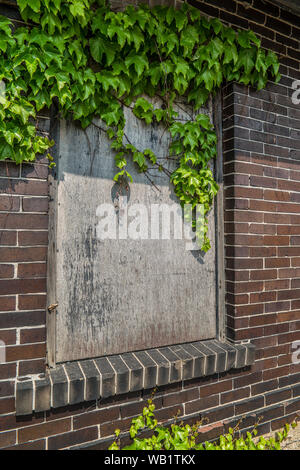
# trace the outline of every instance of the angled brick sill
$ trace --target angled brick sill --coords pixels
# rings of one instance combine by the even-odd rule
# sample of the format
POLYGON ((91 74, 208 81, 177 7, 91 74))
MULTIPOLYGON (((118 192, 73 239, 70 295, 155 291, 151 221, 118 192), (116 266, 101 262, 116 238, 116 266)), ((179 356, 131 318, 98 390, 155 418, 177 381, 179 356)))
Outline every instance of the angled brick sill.
POLYGON ((235 345, 215 340, 209 340, 166 347, 94 359, 76 361, 62 364, 51 370, 44 376, 26 377, 18 378, 16 389, 16 414, 21 416, 65 406, 140 390, 152 388, 189 379, 198 378, 224 372, 233 369, 239 369, 254 363, 255 357, 255 348, 251 343, 235 345))

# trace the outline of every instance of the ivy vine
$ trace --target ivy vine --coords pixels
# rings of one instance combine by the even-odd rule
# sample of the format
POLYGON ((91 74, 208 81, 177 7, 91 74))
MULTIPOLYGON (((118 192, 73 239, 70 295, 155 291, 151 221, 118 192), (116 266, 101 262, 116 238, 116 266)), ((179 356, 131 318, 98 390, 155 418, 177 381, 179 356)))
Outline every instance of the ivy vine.
MULTIPOLYGON (((15 28, 9 19, 0 15, 0 79, 5 85, 5 92, 0 94, 0 159, 10 159, 18 163, 35 160, 37 154, 43 154, 54 144, 37 129, 36 118, 40 110, 56 102, 59 112, 59 117, 79 122, 85 130, 97 116, 105 125, 101 128, 111 139, 118 171, 113 179, 126 178, 133 181, 126 164, 132 158, 138 170, 148 175, 149 164, 168 174, 181 204, 203 204, 206 218, 218 189, 209 162, 216 157, 216 135, 208 116, 200 113, 188 122, 180 122, 174 108, 176 97, 184 95, 195 111, 200 109, 224 82, 234 81, 262 89, 270 78, 277 82, 280 78, 278 57, 272 52, 262 49, 260 41, 252 31, 236 30, 225 26, 217 19, 208 19, 200 14, 198 10, 185 3, 181 9, 159 6, 152 9, 142 4, 138 7, 128 6, 125 11, 112 11, 107 0, 16 0, 26 26, 15 28), (151 149, 137 149, 124 133, 124 106, 130 107, 135 115, 146 123, 162 122, 172 137, 168 157, 177 160, 177 169, 171 174, 157 159, 151 149), (161 98, 163 106, 156 108, 149 99, 155 95, 161 98)), ((206 224, 202 249, 206 252, 210 247, 206 224)))

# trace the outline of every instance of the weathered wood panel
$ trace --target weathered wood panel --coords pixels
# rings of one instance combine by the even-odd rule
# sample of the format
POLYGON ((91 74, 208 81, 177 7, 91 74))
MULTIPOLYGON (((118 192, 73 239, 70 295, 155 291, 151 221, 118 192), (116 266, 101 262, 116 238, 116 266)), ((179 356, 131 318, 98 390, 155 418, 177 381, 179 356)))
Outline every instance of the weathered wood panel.
MULTIPOLYGON (((56 242, 56 294, 58 305, 56 319, 56 362, 99 356, 216 337, 215 211, 210 214, 210 233, 213 249, 205 255, 198 251, 186 251, 186 240, 97 240, 97 207, 102 203, 117 204, 118 194, 128 195, 128 207, 140 202, 147 207, 155 203, 175 204, 177 200, 167 176, 154 170, 152 175, 159 192, 142 174, 138 175, 132 166, 134 181, 128 190, 119 186, 112 180, 116 171, 109 141, 104 133, 92 126, 85 132, 66 122, 61 122, 57 138, 57 184, 56 211, 57 215, 56 242)), ((139 149, 150 148, 161 158, 165 157, 169 143, 169 136, 162 126, 146 126, 127 111, 126 135, 139 149)), ((186 119, 188 110, 183 111, 180 107, 181 119, 186 119)), ((173 162, 164 162, 171 170, 173 162)))

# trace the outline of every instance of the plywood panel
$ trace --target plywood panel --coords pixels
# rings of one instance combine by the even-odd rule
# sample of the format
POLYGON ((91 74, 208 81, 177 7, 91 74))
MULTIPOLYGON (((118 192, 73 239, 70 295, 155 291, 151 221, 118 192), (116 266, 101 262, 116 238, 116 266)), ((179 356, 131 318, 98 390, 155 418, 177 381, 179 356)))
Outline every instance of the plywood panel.
MULTIPOLYGON (((63 121, 59 128, 57 156, 57 186, 56 209, 57 216, 56 241, 56 295, 58 304, 56 319, 56 362, 99 356, 216 337, 215 210, 210 213, 210 235, 213 249, 205 255, 199 251, 187 251, 185 240, 98 240, 97 235, 97 207, 102 203, 114 204, 117 209, 118 194, 128 195, 128 208, 139 202, 149 208, 151 204, 163 203, 170 204, 178 203, 167 175, 153 170, 151 178, 155 181, 156 188, 141 174, 130 168, 135 180, 129 188, 118 186, 112 179, 116 172, 112 151, 106 134, 91 125, 85 132, 63 121)), ((127 110, 126 136, 139 148, 151 148, 161 159, 166 156, 169 143, 169 136, 162 126, 145 126, 127 110)), ((187 119, 188 107, 183 111, 180 104, 181 119, 187 119)), ((174 162, 164 162, 172 172, 174 162)))

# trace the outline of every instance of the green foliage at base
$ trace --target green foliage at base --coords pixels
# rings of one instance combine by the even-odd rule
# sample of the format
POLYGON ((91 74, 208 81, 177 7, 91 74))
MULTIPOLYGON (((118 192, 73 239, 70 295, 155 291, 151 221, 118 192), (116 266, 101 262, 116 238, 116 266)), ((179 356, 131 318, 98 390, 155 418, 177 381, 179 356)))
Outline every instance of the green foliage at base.
POLYGON ((199 427, 203 423, 199 422, 193 426, 175 423, 167 427, 159 425, 154 414, 155 406, 150 399, 148 405, 144 407, 142 414, 136 418, 132 418, 132 423, 130 429, 130 436, 132 440, 132 444, 121 449, 119 438, 120 430, 115 430, 116 440, 109 448, 109 450, 261 450, 281 450, 281 444, 287 437, 291 428, 297 427, 297 420, 290 425, 286 424, 283 429, 274 436, 266 438, 262 436, 257 438, 257 423, 251 432, 239 432, 239 426, 242 420, 237 424, 235 428, 229 428, 228 433, 223 435, 215 442, 196 443, 199 432, 199 427), (137 437, 141 432, 150 430, 153 432, 150 438, 137 437))
POLYGON ((125 11, 112 11, 106 0, 17 0, 22 17, 27 25, 15 29, 8 18, 0 16, 0 79, 6 88, 0 92, 0 159, 11 159, 17 163, 34 160, 37 154, 46 152, 53 144, 44 134, 40 133, 36 122, 37 114, 55 102, 58 109, 57 117, 77 121, 83 129, 92 124, 94 118, 100 118, 104 124, 99 129, 107 134, 112 141, 117 171, 114 179, 133 180, 126 165, 130 158, 134 161, 137 171, 144 173, 150 181, 149 170, 155 168, 169 176, 181 204, 204 205, 206 222, 203 232, 203 250, 207 251, 210 247, 207 231, 207 216, 218 189, 209 163, 216 157, 216 135, 208 116, 199 111, 224 83, 234 81, 261 89, 265 87, 269 79, 280 80, 277 55, 261 48, 260 41, 252 31, 236 30, 225 26, 217 19, 210 20, 200 15, 199 11, 185 3, 180 9, 158 6, 152 9, 144 5, 138 7, 128 6, 125 11), (172 173, 158 161, 151 149, 136 148, 125 133, 125 120, 124 107, 130 108, 134 115, 147 124, 161 123, 172 139, 167 157, 176 162, 176 168, 172 173), (177 97, 182 97, 192 106, 190 121, 179 122, 176 105, 177 97), (160 105, 154 106, 150 98, 156 96, 160 105))

